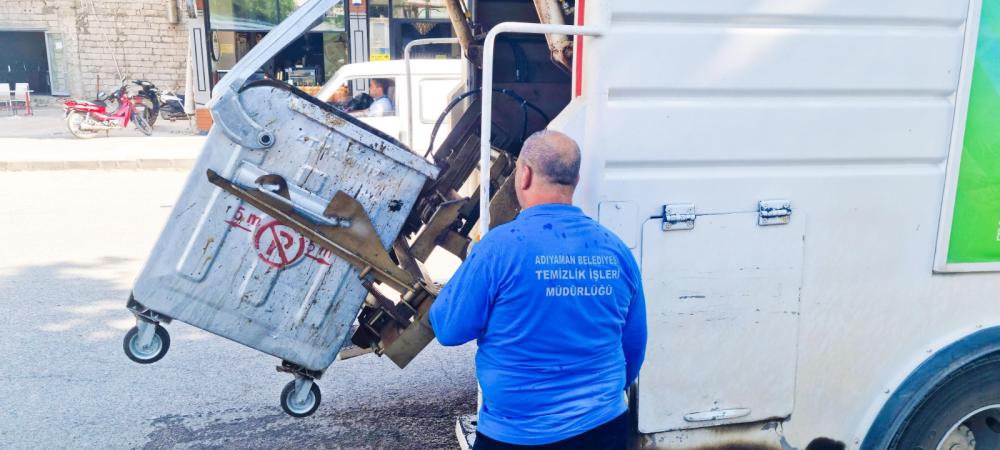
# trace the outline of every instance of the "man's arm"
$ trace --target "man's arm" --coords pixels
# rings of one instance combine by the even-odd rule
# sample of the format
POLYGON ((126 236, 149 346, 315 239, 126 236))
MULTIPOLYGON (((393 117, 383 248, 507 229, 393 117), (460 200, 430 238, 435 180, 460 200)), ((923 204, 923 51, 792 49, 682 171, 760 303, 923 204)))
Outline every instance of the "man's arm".
POLYGON ((638 268, 634 263, 629 265, 635 281, 636 289, 628 310, 622 337, 622 345, 626 362, 626 389, 634 383, 644 360, 647 337, 647 327, 645 301, 641 278, 638 268))
POLYGON ((369 107, 367 115, 369 117, 377 117, 392 116, 394 113, 393 106, 390 100, 385 97, 381 97, 375 100, 369 107))
POLYGON ((446 284, 431 307, 429 316, 432 328, 439 342, 446 346, 460 345, 479 337, 485 329, 489 315, 490 300, 495 293, 492 270, 487 251, 481 242, 473 250, 454 275, 446 284))
POLYGON ((365 110, 365 117, 380 117, 384 115, 384 107, 376 100, 371 104, 367 110, 365 110))

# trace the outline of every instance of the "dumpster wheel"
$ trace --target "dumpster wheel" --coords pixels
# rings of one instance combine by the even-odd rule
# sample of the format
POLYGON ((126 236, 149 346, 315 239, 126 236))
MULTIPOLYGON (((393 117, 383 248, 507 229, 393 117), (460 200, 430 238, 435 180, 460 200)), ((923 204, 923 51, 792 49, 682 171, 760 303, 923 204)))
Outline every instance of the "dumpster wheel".
POLYGON ((146 323, 141 323, 127 332, 123 340, 123 349, 128 358, 137 363, 142 364, 150 364, 158 361, 163 358, 169 349, 170 343, 170 338, 166 329, 159 325, 160 324, 146 323), (141 341, 141 328, 154 327, 153 334, 144 345, 141 341))
POLYGON ((319 386, 315 383, 313 379, 305 377, 298 377, 294 380, 289 382, 282 391, 280 401, 282 409, 288 414, 298 418, 310 416, 317 410, 321 401, 321 395, 319 386))

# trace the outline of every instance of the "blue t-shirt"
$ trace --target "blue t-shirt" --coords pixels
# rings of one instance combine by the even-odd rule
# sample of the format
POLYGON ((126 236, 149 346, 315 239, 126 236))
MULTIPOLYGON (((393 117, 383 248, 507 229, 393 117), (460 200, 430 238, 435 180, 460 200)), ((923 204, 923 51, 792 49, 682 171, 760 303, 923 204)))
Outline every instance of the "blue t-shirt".
POLYGON ((474 249, 444 288, 430 309, 430 321, 441 345, 458 345, 477 338, 476 372, 484 397, 477 430, 495 440, 518 445, 540 445, 570 438, 612 420, 627 410, 623 390, 635 380, 644 357, 646 338, 645 306, 639 271, 631 252, 614 234, 569 204, 545 204, 526 209, 513 221, 490 231, 474 249))

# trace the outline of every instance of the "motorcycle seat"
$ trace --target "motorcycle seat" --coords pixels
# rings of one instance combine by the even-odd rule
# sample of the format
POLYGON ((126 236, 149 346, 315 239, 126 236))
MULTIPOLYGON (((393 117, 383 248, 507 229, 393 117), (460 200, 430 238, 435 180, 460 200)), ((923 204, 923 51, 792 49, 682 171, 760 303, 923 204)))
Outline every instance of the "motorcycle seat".
POLYGON ((100 107, 107 107, 107 103, 105 101, 98 99, 96 99, 89 102, 92 103, 100 107))

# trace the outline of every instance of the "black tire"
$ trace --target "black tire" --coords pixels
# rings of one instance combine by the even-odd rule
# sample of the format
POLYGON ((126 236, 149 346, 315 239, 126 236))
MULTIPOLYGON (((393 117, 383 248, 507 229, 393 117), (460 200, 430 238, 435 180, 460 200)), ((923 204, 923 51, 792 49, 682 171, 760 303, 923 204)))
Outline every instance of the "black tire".
POLYGON ((311 386, 309 395, 304 405, 295 405, 291 404, 291 396, 294 391, 295 383, 295 379, 287 384, 282 391, 280 400, 281 406, 285 413, 293 417, 300 418, 312 415, 319 407, 321 400, 321 393, 318 385, 314 381, 311 386))
POLYGON ((146 114, 141 112, 137 112, 132 115, 132 120, 136 128, 142 133, 147 136, 151 136, 153 131, 151 126, 146 118, 146 114))
POLYGON ((967 430, 974 431, 976 448, 995 449, 1000 445, 1000 410, 983 412, 970 419, 964 420, 973 413, 991 406, 1000 405, 1000 355, 991 355, 973 362, 958 370, 943 381, 921 402, 896 435, 890 445, 890 449, 909 450, 935 450, 945 437, 952 433, 952 428, 961 425, 967 430))
POLYGON ((170 338, 168 333, 164 328, 157 324, 155 327, 155 332, 153 344, 153 348, 149 351, 138 348, 138 345, 134 342, 138 334, 138 327, 134 327, 127 332, 123 340, 123 349, 127 357, 134 362, 141 364, 151 364, 156 362, 163 358, 169 349, 170 345, 170 338))
POLYGON ((156 122, 158 118, 157 113, 158 108, 155 107, 155 101, 145 96, 139 96, 141 99, 141 105, 137 105, 137 111, 141 111, 145 116, 150 127, 154 127, 156 122))
MULTIPOLYGON (((147 104, 144 110, 146 117, 147 121, 152 129, 155 125, 155 124, 158 119, 158 115, 155 108, 151 104, 147 104)), ((147 101, 143 103, 149 103, 147 101)))

